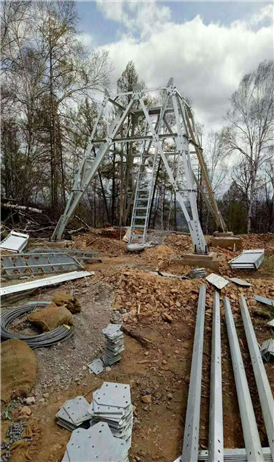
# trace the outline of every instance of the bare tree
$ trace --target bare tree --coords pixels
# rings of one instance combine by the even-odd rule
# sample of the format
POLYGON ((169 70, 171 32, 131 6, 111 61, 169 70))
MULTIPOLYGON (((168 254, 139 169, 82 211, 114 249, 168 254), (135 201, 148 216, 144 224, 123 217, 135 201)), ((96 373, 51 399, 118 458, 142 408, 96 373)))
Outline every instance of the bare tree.
POLYGON ((250 181, 248 194, 247 232, 250 233, 251 229, 252 210, 258 173, 263 164, 273 158, 273 136, 274 120, 273 116, 274 108, 274 82, 273 77, 274 65, 274 61, 265 61, 259 64, 256 70, 244 76, 237 91, 235 91, 231 98, 231 109, 228 111, 226 119, 229 125, 222 130, 222 146, 228 154, 239 155, 246 159, 250 176, 250 181))

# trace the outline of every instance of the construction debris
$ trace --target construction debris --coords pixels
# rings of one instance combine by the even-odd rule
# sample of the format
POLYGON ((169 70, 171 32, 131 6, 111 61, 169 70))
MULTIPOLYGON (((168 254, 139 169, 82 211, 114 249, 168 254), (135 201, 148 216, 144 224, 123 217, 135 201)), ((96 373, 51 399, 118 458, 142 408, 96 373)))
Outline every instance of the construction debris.
POLYGON ((9 235, 0 243, 0 249, 5 250, 12 252, 18 252, 16 253, 22 252, 22 251, 26 246, 28 242, 29 236, 28 234, 19 233, 14 231, 11 231, 9 235))
POLYGON ((188 275, 191 279, 201 278, 205 278, 206 276, 206 272, 204 268, 196 268, 198 269, 194 269, 189 272, 188 275))
POLYGON ((232 269, 258 269, 261 265, 264 259, 264 249, 257 249, 253 250, 244 250, 241 255, 240 255, 233 259, 229 261, 229 264, 232 269))
POLYGON ((114 437, 125 440, 127 450, 129 450, 131 446, 131 439, 133 423, 133 407, 131 403, 131 399, 130 386, 126 384, 113 383, 109 382, 105 382, 100 389, 93 393, 93 400, 88 410, 92 417, 91 423, 93 425, 99 422, 107 423, 114 437))
POLYGON ((91 276, 95 274, 94 272, 80 271, 75 271, 69 273, 61 274, 56 276, 52 276, 48 278, 41 279, 19 284, 3 287, 0 290, 0 296, 5 296, 38 288, 43 287, 55 285, 68 281, 91 276))
POLYGON ((109 324, 106 328, 101 331, 105 337, 106 344, 105 347, 105 351, 103 361, 106 366, 110 366, 117 362, 121 359, 121 354, 124 349, 124 339, 123 334, 121 330, 121 324, 109 324))
POLYGON ((107 423, 99 423, 91 427, 87 430, 81 429, 81 428, 73 432, 67 447, 66 452, 61 462, 105 462, 109 461, 116 462, 128 462, 128 450, 124 442, 114 437, 113 436, 107 423))
POLYGON ((70 256, 63 253, 56 254, 52 252, 53 253, 41 254, 21 254, 17 256, 3 255, 1 257, 1 265, 2 275, 13 276, 31 275, 35 274, 54 273, 83 269, 83 267, 77 260, 70 256))
POLYGON ((271 307, 274 307, 274 300, 272 300, 268 298, 256 295, 254 295, 254 299, 259 302, 263 304, 265 304, 271 307))
POLYGON ((263 342, 263 343, 260 348, 261 355, 263 359, 267 362, 273 360, 274 356, 274 339, 270 339, 263 342))
POLYGON ((268 326, 274 327, 274 318, 273 320, 267 323, 267 325, 270 325, 268 326))
POLYGON ((72 431, 86 423, 88 421, 90 420, 91 416, 88 410, 90 406, 85 397, 81 396, 77 396, 77 397, 71 400, 66 401, 65 403, 56 415, 57 419, 57 424, 67 429, 68 430, 72 431))
POLYGON ((235 283, 236 284, 240 286, 252 287, 252 284, 247 282, 247 281, 237 278, 230 278, 230 281, 235 283))
POLYGON ((230 282, 221 276, 217 275, 213 273, 206 277, 206 280, 217 288, 221 290, 223 288, 230 282))

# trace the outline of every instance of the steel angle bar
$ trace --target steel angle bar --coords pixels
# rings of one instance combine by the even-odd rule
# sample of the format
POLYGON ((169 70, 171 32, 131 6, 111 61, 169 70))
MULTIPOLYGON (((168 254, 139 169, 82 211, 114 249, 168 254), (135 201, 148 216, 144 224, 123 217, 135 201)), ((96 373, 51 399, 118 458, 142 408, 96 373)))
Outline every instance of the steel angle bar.
POLYGON ((212 342, 211 367, 210 403, 209 426, 209 462, 223 462, 224 458, 223 447, 223 418, 222 395, 222 380, 221 357, 221 334, 220 311, 220 298, 219 293, 215 291, 214 297, 213 310, 212 342))
POLYGON ((205 305, 206 291, 206 284, 201 284, 199 293, 198 308, 196 322, 192 360, 187 408, 184 436, 184 440, 181 461, 183 462, 198 461, 199 434, 200 412, 201 391, 202 371, 203 350, 204 332, 205 305))
POLYGON ((76 271, 68 273, 62 274, 42 279, 30 281, 31 282, 22 283, 0 288, 0 296, 3 296, 34 289, 36 288, 49 286, 72 280, 81 278, 91 276, 95 274, 94 272, 80 271, 76 271))
POLYGON ((261 405, 270 448, 272 457, 274 460, 274 402, 270 386, 263 362, 250 316, 245 298, 241 295, 239 299, 244 326, 246 336, 250 355, 257 387, 261 405))
POLYGON ((231 355, 238 401, 246 450, 247 452, 247 462, 264 462, 264 458, 261 445, 254 412, 246 376, 241 353, 239 343, 232 313, 228 297, 224 297, 225 316, 231 355))

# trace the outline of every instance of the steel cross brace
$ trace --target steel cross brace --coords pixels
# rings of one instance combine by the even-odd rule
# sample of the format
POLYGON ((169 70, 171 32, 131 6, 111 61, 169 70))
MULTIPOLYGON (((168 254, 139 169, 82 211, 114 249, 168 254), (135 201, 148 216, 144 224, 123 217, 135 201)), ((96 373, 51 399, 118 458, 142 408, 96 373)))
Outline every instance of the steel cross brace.
POLYGON ((266 428, 272 458, 274 461, 274 402, 270 386, 263 362, 250 316, 245 298, 241 295, 239 299, 246 337, 256 382, 266 428))
POLYGON ((253 407, 245 371, 234 321, 230 305, 229 298, 224 297, 225 316, 232 361, 238 401, 246 450, 247 452, 247 462, 264 462, 264 458, 258 431, 253 407))

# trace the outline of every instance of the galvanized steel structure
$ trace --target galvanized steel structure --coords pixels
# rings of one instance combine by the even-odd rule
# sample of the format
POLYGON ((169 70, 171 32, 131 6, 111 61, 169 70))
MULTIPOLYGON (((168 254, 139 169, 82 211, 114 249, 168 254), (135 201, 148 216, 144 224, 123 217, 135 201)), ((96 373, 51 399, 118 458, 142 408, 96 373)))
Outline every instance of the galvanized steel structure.
POLYGON ((205 308, 206 292, 206 284, 201 284, 200 288, 194 341, 189 390, 185 425, 183 449, 181 459, 182 462, 198 461, 199 437, 200 413, 201 392, 202 372, 203 351, 204 331, 205 308))
POLYGON ((238 338, 229 300, 226 296, 224 299, 225 315, 232 361, 235 381, 236 385, 238 402, 239 406, 243 432, 246 450, 247 450, 247 462, 264 462, 264 458, 257 426, 253 407, 248 385, 241 353, 238 338))
POLYGON ((93 129, 86 152, 75 179, 64 213, 60 218, 52 237, 53 241, 60 239, 69 220, 91 181, 97 172, 104 158, 115 143, 141 143, 141 158, 132 217, 130 244, 134 239, 143 244, 145 243, 153 195, 153 189, 155 181, 155 173, 160 160, 162 161, 188 225, 196 253, 207 254, 207 247, 198 216, 196 197, 196 188, 200 188, 205 200, 219 227, 225 230, 225 224, 216 204, 195 127, 193 115, 189 105, 175 87, 171 78, 166 87, 149 90, 145 90, 138 87, 132 92, 119 94, 112 98, 106 90, 103 102, 93 129), (108 131, 107 135, 104 139, 96 138, 98 125, 109 107, 109 102, 115 110, 116 116, 108 131), (160 107, 152 108, 145 105, 145 95, 155 90, 163 92, 163 102, 160 107), (206 189, 201 188, 192 168, 190 154, 196 153, 203 176, 204 183, 206 189), (128 105, 124 107, 121 100, 123 96, 128 96, 128 105), (140 129, 140 124, 145 122, 146 129, 140 129), (185 178, 186 186, 182 187, 182 178, 185 178), (124 127, 125 119, 129 120, 128 126, 124 127), (173 159, 172 165, 169 160, 172 155, 173 159), (190 146, 195 150, 190 152, 190 146), (150 171, 148 176, 148 165, 150 171), (137 233, 138 229, 142 234, 137 233))
POLYGON ((249 313, 245 298, 241 295, 239 299, 246 337, 256 382, 260 401, 266 428, 272 458, 274 461, 274 402, 270 386, 263 362, 250 316, 249 313))

